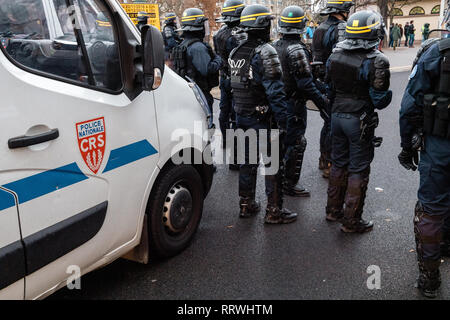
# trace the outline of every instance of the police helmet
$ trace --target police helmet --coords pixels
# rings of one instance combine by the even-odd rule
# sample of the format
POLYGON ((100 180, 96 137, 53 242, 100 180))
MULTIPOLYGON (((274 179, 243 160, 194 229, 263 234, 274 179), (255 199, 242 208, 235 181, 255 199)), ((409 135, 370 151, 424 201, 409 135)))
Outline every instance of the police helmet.
POLYGON ((217 22, 223 22, 227 23, 232 22, 237 22, 241 19, 240 18, 242 12, 245 7, 245 5, 242 0, 226 0, 224 3, 221 15, 221 18, 217 19, 217 22))
POLYGON ((167 24, 171 24, 175 22, 176 21, 176 17, 175 13, 166 13, 164 19, 164 23, 167 24))
POLYGON ((326 8, 319 14, 322 15, 328 15, 333 13, 337 13, 344 12, 349 13, 351 8, 354 4, 353 0, 328 0, 327 3, 326 8))
POLYGON ((268 8, 262 5, 258 4, 254 4, 245 7, 241 14, 240 21, 240 25, 244 31, 257 30, 262 30, 269 29, 273 18, 268 8))
POLYGON ((282 12, 278 22, 279 32, 283 34, 300 34, 304 33, 307 20, 304 10, 298 6, 293 5, 285 8, 282 12))
POLYGON ((137 19, 138 23, 145 24, 147 24, 149 15, 147 12, 141 11, 137 13, 137 19))
POLYGON ((384 22, 380 14, 374 11, 367 10, 357 12, 350 16, 347 22, 346 31, 346 39, 378 40, 382 37, 383 30, 383 26, 384 22))
POLYGON ((184 31, 203 31, 205 28, 205 23, 208 19, 205 16, 202 10, 197 8, 187 8, 183 13, 181 20, 181 30, 184 31))

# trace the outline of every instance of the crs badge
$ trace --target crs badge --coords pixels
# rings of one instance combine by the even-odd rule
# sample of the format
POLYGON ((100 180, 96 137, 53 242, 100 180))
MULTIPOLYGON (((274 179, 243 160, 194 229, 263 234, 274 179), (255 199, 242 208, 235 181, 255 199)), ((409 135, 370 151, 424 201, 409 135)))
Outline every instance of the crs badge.
POLYGON ((94 119, 82 122, 76 124, 77 136, 79 148, 83 159, 90 170, 96 175, 100 167, 105 153, 106 137, 105 126, 105 122, 104 117, 94 119))

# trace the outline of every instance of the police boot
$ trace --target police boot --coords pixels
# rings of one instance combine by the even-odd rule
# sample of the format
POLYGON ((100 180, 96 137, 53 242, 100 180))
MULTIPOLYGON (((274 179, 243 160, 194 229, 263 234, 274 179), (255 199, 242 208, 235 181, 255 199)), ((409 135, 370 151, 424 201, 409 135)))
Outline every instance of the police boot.
POLYGON ((285 181, 283 185, 283 193, 289 196, 298 197, 310 197, 310 191, 296 184, 291 184, 287 181, 285 181))
POLYGON ((297 184, 300 179, 305 149, 307 144, 306 138, 302 134, 302 136, 298 138, 294 147, 288 148, 284 162, 284 174, 283 189, 283 193, 289 196, 300 197, 310 197, 310 192, 306 189, 297 184))
POLYGON ((346 168, 340 168, 332 165, 330 173, 328 189, 328 197, 326 209, 326 220, 331 222, 340 221, 344 215, 343 210, 343 206, 345 198, 345 194, 347 187, 348 172, 347 172, 346 168))
POLYGON ((249 197, 241 197, 239 202, 240 208, 240 215, 239 213, 240 218, 248 218, 253 216, 260 212, 260 204, 256 201, 253 199, 249 197))
POLYGON ((289 210, 285 208, 281 209, 276 206, 268 205, 266 209, 266 213, 264 221, 267 224, 285 224, 294 222, 297 218, 298 214, 289 210))
POLYGON ((415 286, 419 289, 422 295, 428 298, 435 298, 437 295, 439 287, 440 289, 441 280, 439 268, 440 264, 440 260, 434 261, 436 260, 427 260, 421 262, 419 258, 419 276, 415 286))
POLYGON ((281 178, 280 174, 273 176, 265 176, 266 184, 266 189, 271 187, 271 191, 268 195, 267 205, 265 219, 264 219, 266 224, 283 224, 290 223, 294 222, 297 218, 298 214, 287 209, 283 207, 283 194, 281 188, 281 178))
POLYGON ((367 169, 359 173, 349 173, 348 179, 348 183, 345 198, 345 204, 344 215, 342 222, 341 231, 347 233, 364 233, 372 230, 373 226, 373 221, 366 221, 362 219, 363 208, 367 190, 367 186, 369 181, 369 176, 370 170, 367 169))

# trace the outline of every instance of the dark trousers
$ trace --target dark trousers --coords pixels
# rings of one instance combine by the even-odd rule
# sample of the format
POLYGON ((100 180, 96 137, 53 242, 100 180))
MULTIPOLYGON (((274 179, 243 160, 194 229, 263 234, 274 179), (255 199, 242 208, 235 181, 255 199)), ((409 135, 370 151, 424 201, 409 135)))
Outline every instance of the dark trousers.
POLYGON ((374 156, 374 147, 372 143, 373 133, 369 134, 366 139, 360 140, 361 134, 360 121, 359 116, 348 113, 333 113, 331 122, 332 142, 332 165, 342 168, 347 167, 348 172, 352 172, 357 173, 369 169, 374 156))
MULTIPOLYGON (((239 197, 255 198, 257 175, 258 167, 260 156, 259 144, 261 129, 266 129, 268 134, 267 143, 267 150, 270 150, 271 147, 269 122, 259 121, 256 117, 250 116, 243 116, 236 114, 237 128, 241 129, 245 132, 253 129, 257 136, 256 146, 250 146, 248 141, 246 138, 245 147, 245 151, 244 155, 245 159, 245 163, 240 165, 239 180, 239 197), (257 150, 257 156, 256 163, 250 163, 250 148, 253 150, 257 150)), ((282 206, 282 193, 281 189, 282 185, 282 170, 280 165, 280 170, 274 175, 265 175, 265 189, 268 200, 268 205, 277 205, 282 206)), ((280 161, 282 158, 282 152, 280 147, 280 161)))
POLYGON ((436 260, 440 259, 440 239, 443 237, 448 240, 450 239, 450 140, 445 139, 433 136, 427 136, 425 140, 425 150, 421 152, 419 165, 420 177, 420 183, 418 191, 419 206, 424 210, 422 214, 416 207, 416 216, 414 221, 415 227, 416 239, 419 243, 418 253, 423 260, 436 260))

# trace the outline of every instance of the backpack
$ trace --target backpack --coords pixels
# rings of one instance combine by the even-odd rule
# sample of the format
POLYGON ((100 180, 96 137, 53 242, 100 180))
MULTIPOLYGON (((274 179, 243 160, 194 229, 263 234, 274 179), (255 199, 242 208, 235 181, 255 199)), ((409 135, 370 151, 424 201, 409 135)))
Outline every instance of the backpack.
POLYGON ((174 48, 173 49, 172 53, 173 57, 173 70, 180 76, 184 78, 189 75, 188 74, 188 69, 187 52, 187 48, 194 43, 200 41, 199 39, 188 39, 190 40, 185 40, 180 43, 179 45, 174 48))

